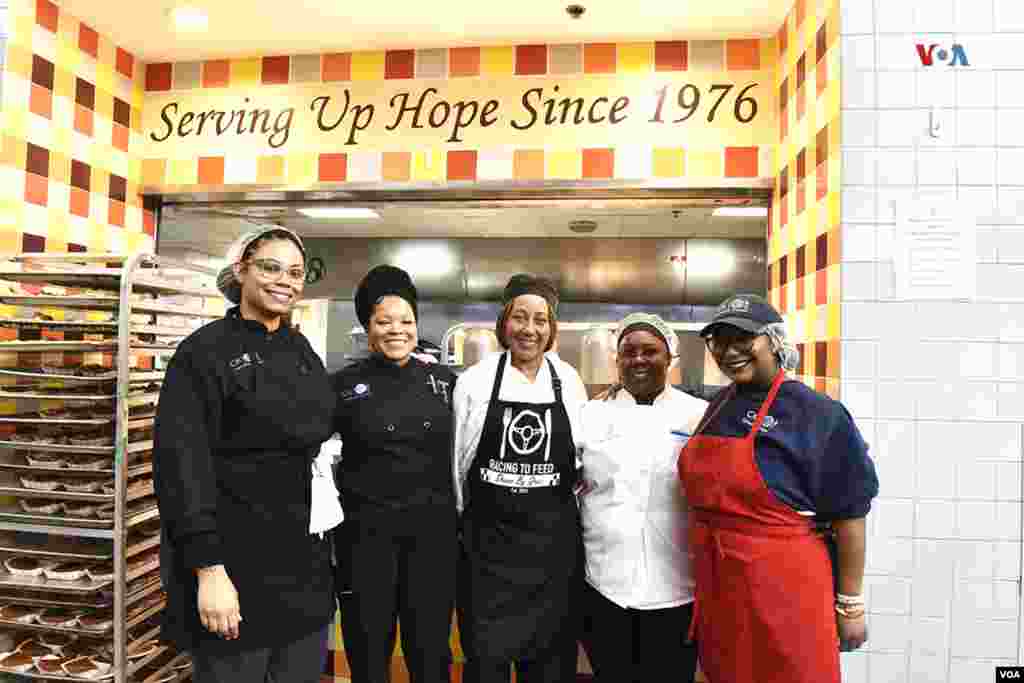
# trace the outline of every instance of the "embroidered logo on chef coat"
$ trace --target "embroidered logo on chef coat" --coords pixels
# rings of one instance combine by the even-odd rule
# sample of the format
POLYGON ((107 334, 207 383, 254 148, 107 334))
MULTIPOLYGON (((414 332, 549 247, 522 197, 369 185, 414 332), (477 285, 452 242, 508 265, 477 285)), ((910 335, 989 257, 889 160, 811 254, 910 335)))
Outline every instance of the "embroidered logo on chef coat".
MULTIPOLYGON (((761 432, 766 433, 775 428, 778 424, 778 420, 770 415, 766 415, 760 428, 761 432)), ((752 427, 756 421, 757 417, 757 411, 752 410, 747 412, 742 421, 747 426, 752 427)))
POLYGON ((237 372, 254 365, 263 365, 263 359, 255 352, 247 352, 229 361, 229 365, 232 371, 237 372))
POLYGON ((340 392, 339 396, 342 401, 349 401, 368 398, 371 396, 370 388, 368 384, 360 383, 349 389, 345 389, 340 392))
POLYGON ((445 405, 449 405, 449 388, 450 382, 436 379, 433 374, 429 374, 428 381, 434 394, 440 396, 445 405))

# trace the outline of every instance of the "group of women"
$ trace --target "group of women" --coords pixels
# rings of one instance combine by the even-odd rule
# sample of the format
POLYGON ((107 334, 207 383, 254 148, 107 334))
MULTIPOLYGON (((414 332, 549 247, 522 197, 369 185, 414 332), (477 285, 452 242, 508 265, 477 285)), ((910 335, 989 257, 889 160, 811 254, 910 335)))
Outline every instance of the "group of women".
POLYGON ((648 682, 665 676, 692 682, 697 661, 711 683, 838 683, 840 650, 857 649, 866 639, 863 596, 864 524, 878 482, 865 443, 842 405, 786 377, 798 358, 777 312, 759 296, 730 296, 700 335, 731 384, 709 404, 673 388, 667 380, 679 340, 662 318, 639 312, 626 317, 616 331, 619 382, 590 401, 579 374, 552 351, 558 335, 558 293, 550 281, 527 274, 510 278, 495 331, 504 352, 485 358, 459 375, 417 357, 417 294, 407 272, 381 265, 368 272, 355 294, 356 311, 367 332, 370 356, 330 377, 303 336, 291 328, 288 315, 304 289, 306 254, 299 236, 280 228, 248 234, 232 249, 217 285, 235 307, 182 342, 168 366, 157 417, 154 470, 163 527, 162 572, 168 599, 164 635, 193 654, 196 683, 318 682, 324 633, 338 602, 353 683, 385 683, 399 636, 412 683, 449 681, 451 614, 457 610, 467 683, 508 683, 513 668, 524 683, 561 683, 575 680, 577 641, 584 645, 599 683, 648 682), (324 486, 314 486, 322 444, 335 432, 343 445, 337 480, 345 520, 325 537, 321 532, 324 486))

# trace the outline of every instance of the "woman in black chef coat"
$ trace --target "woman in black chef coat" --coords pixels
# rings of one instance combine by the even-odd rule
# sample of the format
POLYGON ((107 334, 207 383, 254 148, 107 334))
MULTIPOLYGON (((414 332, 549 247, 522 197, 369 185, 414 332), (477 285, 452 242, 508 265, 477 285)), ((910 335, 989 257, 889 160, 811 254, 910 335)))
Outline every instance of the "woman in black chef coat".
POLYGON ((504 292, 505 308, 495 327, 499 341, 507 351, 484 359, 461 374, 455 396, 454 468, 457 502, 463 514, 463 558, 459 585, 460 633, 467 658, 464 683, 508 683, 513 662, 520 683, 567 683, 575 679, 576 636, 571 595, 581 559, 580 522, 574 491, 579 466, 574 439, 581 410, 588 397, 577 371, 550 352, 557 338, 557 292, 545 279, 519 274, 510 280, 504 292))
POLYGON ((400 621, 403 650, 412 683, 448 683, 450 664, 449 636, 455 589, 456 543, 456 518, 450 473, 451 397, 456 375, 442 365, 425 363, 412 355, 417 343, 417 292, 408 274, 399 268, 385 265, 374 267, 358 285, 354 302, 358 318, 366 330, 371 356, 334 374, 330 380, 338 401, 333 425, 343 443, 338 479, 346 521, 335 531, 339 564, 339 598, 345 647, 354 683, 386 683, 389 673, 397 617, 400 621))
POLYGON ((311 464, 320 444, 330 435, 334 399, 323 364, 303 335, 290 328, 287 317, 303 290, 306 276, 304 247, 292 231, 276 228, 245 235, 231 250, 217 286, 235 306, 222 318, 197 330, 179 345, 168 367, 161 393, 155 427, 154 480, 162 523, 161 572, 168 597, 163 636, 193 655, 195 683, 251 683, 264 680, 315 683, 322 673, 322 635, 335 610, 328 540, 310 534, 311 464))

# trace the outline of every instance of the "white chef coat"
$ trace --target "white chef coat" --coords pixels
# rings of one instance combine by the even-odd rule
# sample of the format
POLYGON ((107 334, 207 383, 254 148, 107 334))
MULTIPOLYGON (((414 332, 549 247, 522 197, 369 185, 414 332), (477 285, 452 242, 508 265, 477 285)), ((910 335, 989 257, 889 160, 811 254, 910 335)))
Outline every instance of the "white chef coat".
MULTIPOLYGON (((504 353, 495 353, 487 356, 459 376, 453 394, 454 431, 453 462, 453 475, 457 509, 461 513, 465 506, 466 482, 482 433, 500 359, 504 353)), ((510 359, 506 364, 499 394, 499 400, 528 403, 551 403, 555 401, 550 370, 547 363, 543 362, 534 382, 530 381, 524 373, 512 366, 510 359)), ((586 389, 576 369, 562 360, 553 351, 545 354, 545 361, 550 360, 562 384, 562 395, 575 441, 579 444, 580 414, 587 401, 586 389)))
POLYGON ((694 583, 689 560, 687 509, 677 473, 677 461, 681 449, 703 415, 708 403, 669 386, 649 405, 637 405, 630 392, 620 389, 613 400, 588 402, 581 415, 582 431, 577 440, 582 452, 584 487, 581 502, 587 581, 599 592, 620 607, 638 609, 665 609, 693 601, 694 583))

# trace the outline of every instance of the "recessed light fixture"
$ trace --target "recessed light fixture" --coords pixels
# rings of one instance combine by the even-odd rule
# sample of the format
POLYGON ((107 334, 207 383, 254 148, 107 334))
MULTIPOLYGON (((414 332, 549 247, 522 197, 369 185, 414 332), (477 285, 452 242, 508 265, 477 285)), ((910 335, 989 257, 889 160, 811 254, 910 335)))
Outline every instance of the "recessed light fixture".
POLYGON ((739 217, 764 218, 768 216, 768 207, 720 207, 713 210, 712 215, 718 217, 739 217))
POLYGON ((202 9, 192 5, 181 5, 170 9, 170 16, 175 30, 182 32, 201 32, 208 30, 208 14, 202 9))
POLYGON ((297 209, 299 213, 311 218, 324 219, 380 219, 380 215, 372 209, 368 208, 335 206, 325 206, 323 207, 308 207, 297 209))

